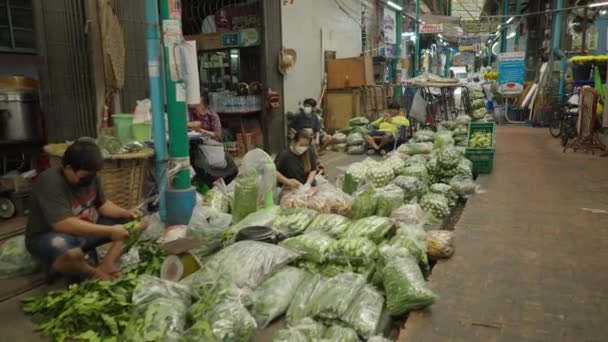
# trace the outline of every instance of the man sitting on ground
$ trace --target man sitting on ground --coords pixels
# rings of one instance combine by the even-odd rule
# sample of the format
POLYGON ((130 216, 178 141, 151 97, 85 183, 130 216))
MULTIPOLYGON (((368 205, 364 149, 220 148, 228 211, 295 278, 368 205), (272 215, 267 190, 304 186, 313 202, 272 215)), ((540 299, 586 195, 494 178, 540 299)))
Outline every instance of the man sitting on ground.
MULTIPOLYGON (((39 259, 44 268, 64 274, 75 275, 103 279, 110 279, 118 276, 117 261, 122 254, 124 245, 129 233, 121 223, 144 215, 139 209, 126 210, 106 199, 97 174, 103 165, 103 158, 100 149, 93 141, 76 141, 66 150, 62 160, 62 167, 52 167, 40 174, 33 187, 30 209, 26 231, 26 246, 29 252, 39 259), (85 259, 85 253, 107 242, 113 242, 104 259, 95 269, 85 259)), ((140 228, 144 228, 146 223, 141 223, 140 228)))
POLYGON ((371 148, 368 152, 368 154, 379 153, 383 155, 387 152, 382 148, 396 139, 396 137, 399 131, 399 127, 409 127, 410 124, 408 119, 399 111, 399 107, 393 104, 388 107, 390 108, 383 112, 381 117, 370 124, 371 128, 368 134, 364 135, 364 139, 371 148))

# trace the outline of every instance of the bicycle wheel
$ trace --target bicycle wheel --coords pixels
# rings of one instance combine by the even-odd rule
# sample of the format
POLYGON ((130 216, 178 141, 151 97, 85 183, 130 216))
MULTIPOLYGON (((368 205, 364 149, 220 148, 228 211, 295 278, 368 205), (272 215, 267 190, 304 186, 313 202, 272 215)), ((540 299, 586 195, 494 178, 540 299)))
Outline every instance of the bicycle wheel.
POLYGON ((567 146, 568 142, 568 141, 571 137, 572 133, 568 124, 564 124, 563 126, 562 124, 562 128, 559 135, 561 142, 561 146, 565 148, 567 146))
POLYGON ((550 121, 549 126, 550 133, 554 138, 558 138, 560 135, 562 128, 562 121, 559 117, 555 117, 550 121))

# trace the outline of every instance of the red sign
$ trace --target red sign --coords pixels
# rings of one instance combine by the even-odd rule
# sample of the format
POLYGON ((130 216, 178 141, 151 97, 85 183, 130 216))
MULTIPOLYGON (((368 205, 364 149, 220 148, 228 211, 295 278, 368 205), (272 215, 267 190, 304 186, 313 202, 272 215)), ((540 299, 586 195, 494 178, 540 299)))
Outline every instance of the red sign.
POLYGON ((222 8, 215 14, 216 32, 234 32, 249 28, 262 28, 262 21, 259 12, 259 3, 251 3, 253 4, 237 5, 230 5, 222 8))
POLYGON ((420 33, 422 34, 426 34, 443 33, 443 24, 441 23, 439 24, 424 24, 420 25, 420 33))

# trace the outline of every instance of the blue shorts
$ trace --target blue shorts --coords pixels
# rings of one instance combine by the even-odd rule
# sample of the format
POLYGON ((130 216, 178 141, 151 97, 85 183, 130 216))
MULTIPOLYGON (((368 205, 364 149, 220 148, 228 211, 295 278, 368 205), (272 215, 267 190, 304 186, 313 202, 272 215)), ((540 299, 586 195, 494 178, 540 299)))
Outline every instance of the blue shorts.
MULTIPOLYGON (((58 257, 64 254, 69 250, 75 248, 81 248, 86 253, 105 243, 111 242, 110 237, 86 237, 50 231, 38 235, 27 243, 27 248, 29 252, 41 262, 43 266, 50 267, 58 257)), ((126 221, 113 219, 103 217, 98 220, 97 224, 109 226, 123 223, 126 221)))
POLYGON ((373 137, 387 137, 392 138, 393 136, 391 132, 384 131, 380 131, 374 127, 375 128, 370 129, 369 131, 369 135, 373 137))

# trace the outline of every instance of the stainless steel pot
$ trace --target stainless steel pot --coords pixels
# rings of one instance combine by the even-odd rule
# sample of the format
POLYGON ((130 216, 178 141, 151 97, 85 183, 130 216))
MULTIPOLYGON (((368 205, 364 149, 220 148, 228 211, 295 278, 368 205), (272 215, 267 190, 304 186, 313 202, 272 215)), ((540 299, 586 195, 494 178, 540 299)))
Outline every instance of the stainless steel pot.
POLYGON ((0 90, 0 141, 32 141, 39 140, 38 134, 39 112, 39 102, 37 92, 30 90, 0 90))

